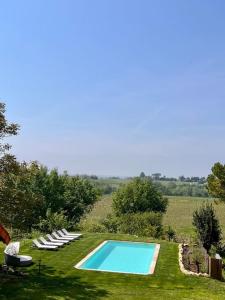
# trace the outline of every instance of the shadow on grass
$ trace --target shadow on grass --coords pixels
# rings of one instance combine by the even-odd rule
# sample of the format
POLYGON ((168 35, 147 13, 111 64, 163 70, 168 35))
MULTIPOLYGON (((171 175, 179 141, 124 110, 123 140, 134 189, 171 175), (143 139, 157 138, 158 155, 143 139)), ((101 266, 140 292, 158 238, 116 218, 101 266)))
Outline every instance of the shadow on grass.
POLYGON ((109 294, 106 290, 98 288, 98 287, 85 281, 80 277, 76 275, 66 276, 63 273, 59 274, 52 268, 47 266, 42 266, 40 275, 35 267, 27 273, 27 276, 22 277, 18 277, 16 280, 9 277, 0 288, 0 299, 2 300, 15 299, 19 300, 20 299, 33 299, 31 300, 40 299, 44 300, 63 299, 69 300, 74 299, 89 299, 96 300, 105 297, 109 294))

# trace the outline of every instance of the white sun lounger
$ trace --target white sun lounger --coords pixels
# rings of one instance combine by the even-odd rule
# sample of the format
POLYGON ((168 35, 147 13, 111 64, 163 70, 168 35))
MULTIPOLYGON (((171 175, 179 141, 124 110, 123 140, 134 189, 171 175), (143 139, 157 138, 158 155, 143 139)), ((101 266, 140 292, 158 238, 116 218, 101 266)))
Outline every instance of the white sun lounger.
POLYGON ((83 235, 80 233, 72 233, 68 232, 64 227, 62 230, 62 231, 65 235, 72 236, 79 236, 79 237, 83 235))
POLYGON ((39 249, 53 250, 57 250, 58 248, 58 246, 43 245, 39 243, 37 239, 34 239, 33 242, 34 245, 39 249))
POLYGON ((71 241, 75 240, 74 239, 74 237, 72 237, 66 236, 68 237, 63 236, 60 234, 59 233, 57 230, 56 232, 53 232, 56 234, 61 238, 71 241))
POLYGON ((63 233, 61 230, 58 230, 57 233, 60 237, 62 237, 66 239, 74 240, 78 239, 78 236, 71 236, 67 235, 67 236, 64 234, 63 233))
POLYGON ((57 246, 59 247, 65 245, 61 242, 52 242, 48 241, 43 237, 39 237, 39 239, 44 245, 48 245, 52 246, 50 245, 57 246))
POLYGON ((80 234, 79 233, 75 234, 66 234, 61 230, 59 230, 57 231, 60 236, 64 236, 65 238, 70 237, 74 238, 75 240, 79 238, 80 236, 80 234))
POLYGON ((56 232, 52 232, 52 236, 59 241, 63 241, 70 242, 71 240, 67 238, 67 239, 60 237, 56 232))
POLYGON ((49 234, 46 235, 49 240, 49 241, 54 242, 60 243, 58 242, 65 244, 67 244, 71 241, 65 240, 61 240, 55 239, 49 234))

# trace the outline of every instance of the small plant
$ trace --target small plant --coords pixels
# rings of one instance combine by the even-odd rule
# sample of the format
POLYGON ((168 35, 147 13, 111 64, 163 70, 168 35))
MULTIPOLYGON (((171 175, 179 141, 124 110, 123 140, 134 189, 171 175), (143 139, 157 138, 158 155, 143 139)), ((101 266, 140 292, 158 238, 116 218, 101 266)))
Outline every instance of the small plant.
POLYGON ((200 265, 202 265, 204 260, 204 258, 200 249, 198 248, 192 248, 194 249, 192 254, 191 256, 192 262, 196 265, 196 269, 197 273, 200 273, 200 265))
POLYGON ((168 228, 165 232, 167 237, 169 241, 174 241, 176 237, 176 233, 174 229, 170 226, 168 226, 168 228))

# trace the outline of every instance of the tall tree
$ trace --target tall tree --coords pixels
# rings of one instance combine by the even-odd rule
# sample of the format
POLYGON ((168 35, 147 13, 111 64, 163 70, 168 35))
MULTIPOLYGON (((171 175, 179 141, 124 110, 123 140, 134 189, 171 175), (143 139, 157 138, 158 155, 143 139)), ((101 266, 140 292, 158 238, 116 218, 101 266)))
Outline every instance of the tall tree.
POLYGON ((15 156, 11 155, 8 151, 10 150, 11 146, 7 143, 5 143, 4 139, 10 136, 18 135, 17 134, 19 129, 19 125, 14 123, 9 123, 6 118, 5 115, 6 110, 5 108, 5 104, 1 102, 0 103, 0 175, 6 173, 12 172, 17 170, 17 164, 15 156))
POLYGON ((212 170, 212 174, 209 175, 207 179, 207 187, 210 195, 217 198, 222 201, 225 202, 225 165, 222 164, 218 162, 216 163, 215 163, 211 170, 212 170))
POLYGON ((140 178, 145 178, 145 173, 142 171, 140 174, 140 178))
POLYGON ((212 204, 206 203, 200 207, 199 210, 196 210, 193 215, 193 224, 195 227, 199 238, 207 252, 210 250, 212 245, 217 246, 219 243, 221 239, 221 231, 220 227, 219 222, 215 214, 214 208, 213 208, 212 204))
POLYGON ((17 172, 13 172, 2 174, 0 177, 0 197, 1 201, 0 210, 0 219, 4 224, 12 229, 15 228, 20 230, 27 231, 31 230, 32 226, 39 221, 39 217, 43 203, 43 196, 34 191, 32 184, 32 178, 35 174, 35 170, 33 166, 30 166, 25 163, 17 164, 17 172))
POLYGON ((151 211, 156 212, 165 212, 167 207, 168 202, 157 189, 150 179, 136 178, 126 184, 122 185, 115 193, 113 197, 113 207, 117 215, 127 214, 128 213, 147 212, 151 211))
POLYGON ((18 124, 12 123, 8 123, 5 116, 6 109, 5 108, 5 104, 0 102, 0 155, 2 155, 12 147, 7 143, 5 143, 3 142, 4 138, 9 137, 7 136, 17 135, 19 127, 18 124))

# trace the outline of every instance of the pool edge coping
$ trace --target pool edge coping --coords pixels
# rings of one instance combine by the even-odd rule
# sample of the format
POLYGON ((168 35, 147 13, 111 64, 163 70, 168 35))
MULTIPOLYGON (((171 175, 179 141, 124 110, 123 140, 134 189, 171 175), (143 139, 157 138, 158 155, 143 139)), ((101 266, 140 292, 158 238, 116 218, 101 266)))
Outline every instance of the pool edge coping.
POLYGON ((150 266, 149 271, 148 275, 149 274, 153 274, 155 270, 156 264, 158 260, 159 252, 160 248, 160 244, 156 243, 155 242, 156 247, 155 248, 153 259, 150 266))
POLYGON ((100 249, 104 244, 108 242, 108 240, 105 240, 89 253, 80 261, 74 266, 76 269, 80 269, 80 266, 90 257, 100 249))
POLYGON ((160 244, 156 243, 152 243, 135 241, 129 241, 111 240, 106 240, 101 243, 94 249, 89 253, 80 261, 73 267, 80 270, 84 270, 80 268, 82 264, 86 261, 108 242, 110 241, 123 242, 139 243, 146 244, 155 244, 156 247, 155 248, 153 259, 151 263, 149 268, 149 272, 147 274, 141 273, 120 272, 119 271, 115 272, 115 271, 104 270, 88 269, 83 269, 85 270, 100 271, 104 272, 117 273, 125 274, 142 275, 151 275, 154 273, 156 265, 158 258, 160 248, 160 244))

